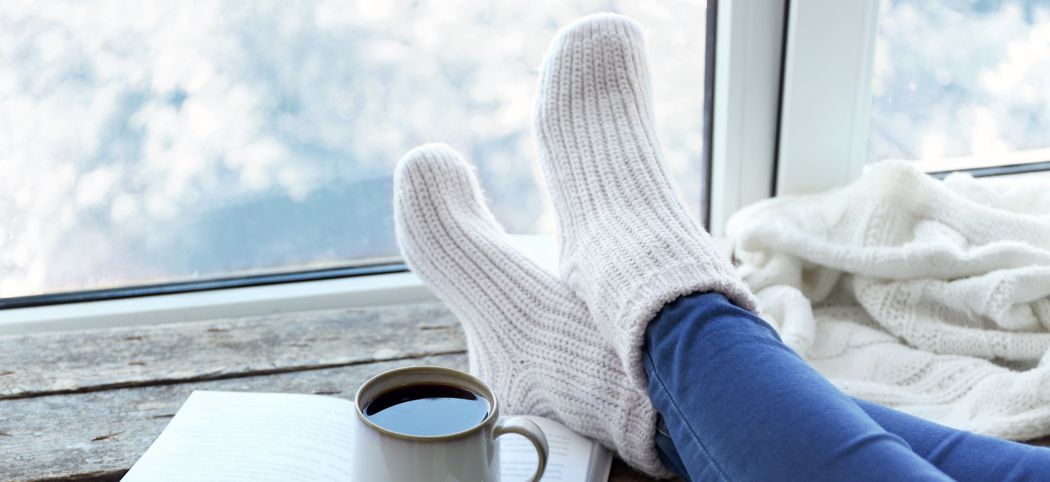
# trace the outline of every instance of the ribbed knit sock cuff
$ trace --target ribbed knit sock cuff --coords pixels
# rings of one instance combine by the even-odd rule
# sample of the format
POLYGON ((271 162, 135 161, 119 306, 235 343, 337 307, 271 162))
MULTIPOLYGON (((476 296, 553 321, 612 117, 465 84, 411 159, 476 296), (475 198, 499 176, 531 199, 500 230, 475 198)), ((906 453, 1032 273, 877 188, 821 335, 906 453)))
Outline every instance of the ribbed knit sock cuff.
POLYGON ((696 293, 717 292, 724 294, 731 302, 742 308, 752 311, 757 311, 757 302, 748 287, 731 272, 731 267, 717 259, 666 265, 653 270, 639 279, 637 283, 625 291, 621 299, 623 303, 611 315, 618 325, 618 334, 622 335, 617 341, 616 350, 622 354, 626 373, 638 387, 645 390, 647 379, 642 362, 644 351, 645 333, 649 324, 666 305, 681 297, 696 293))

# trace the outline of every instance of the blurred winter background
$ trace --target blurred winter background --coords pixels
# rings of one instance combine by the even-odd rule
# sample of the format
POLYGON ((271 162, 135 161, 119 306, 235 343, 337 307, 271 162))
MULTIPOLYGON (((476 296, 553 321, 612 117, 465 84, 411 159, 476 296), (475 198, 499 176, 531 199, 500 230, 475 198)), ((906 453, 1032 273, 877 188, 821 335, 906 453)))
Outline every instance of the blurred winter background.
POLYGON ((1050 161, 1050 0, 882 0, 876 50, 869 152, 871 159, 916 159, 929 170, 936 170, 1029 161, 1050 161))
MULTIPOLYGON (((397 256, 391 220, 391 169, 400 155, 419 142, 447 141, 475 162, 495 213, 511 233, 551 232, 554 219, 545 192, 540 189, 529 122, 538 64, 557 27, 589 12, 616 11, 632 16, 646 31, 654 76, 658 130, 672 173, 696 215, 703 203, 701 153, 705 0, 536 0, 528 2, 481 2, 468 0, 248 1, 0 1, 0 298, 52 292, 372 262, 397 256)), ((884 1, 877 55, 870 151, 873 158, 929 158, 1050 146, 1050 2, 1029 0, 991 1, 884 1)))
POLYGON ((257 272, 372 262, 397 255, 391 219, 391 173, 397 158, 419 143, 443 140, 475 162, 495 212, 511 233, 549 232, 553 223, 545 192, 540 191, 530 126, 537 68, 557 28, 588 12, 624 12, 645 26, 653 53, 661 132, 676 177, 689 180, 685 194, 699 205, 705 8, 703 0, 482 2, 466 0, 253 1, 0 1, 0 297, 257 272))

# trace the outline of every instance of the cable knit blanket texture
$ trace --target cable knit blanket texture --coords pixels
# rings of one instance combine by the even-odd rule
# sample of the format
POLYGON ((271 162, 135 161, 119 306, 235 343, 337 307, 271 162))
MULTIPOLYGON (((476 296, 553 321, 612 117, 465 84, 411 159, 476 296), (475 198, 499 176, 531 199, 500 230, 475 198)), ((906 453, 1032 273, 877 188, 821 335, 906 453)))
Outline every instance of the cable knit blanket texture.
POLYGON ((852 185, 825 193, 769 199, 743 209, 730 220, 728 231, 741 274, 758 296, 762 315, 777 328, 786 343, 847 393, 953 427, 1018 440, 1050 435, 1050 238, 1050 185, 997 188, 966 175, 954 174, 941 182, 900 161, 875 164, 852 185))

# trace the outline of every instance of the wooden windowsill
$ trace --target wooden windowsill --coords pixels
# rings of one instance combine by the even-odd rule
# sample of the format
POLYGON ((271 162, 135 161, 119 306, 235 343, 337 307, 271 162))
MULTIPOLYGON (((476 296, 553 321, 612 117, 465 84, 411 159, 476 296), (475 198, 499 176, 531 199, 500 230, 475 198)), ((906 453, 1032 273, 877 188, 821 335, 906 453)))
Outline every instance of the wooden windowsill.
MULTIPOLYGON (((29 480, 117 481, 146 449, 194 389, 312 393, 351 399, 357 387, 370 376, 393 367, 427 363, 466 370, 465 341, 457 320, 439 303, 429 303, 359 309, 330 310, 160 325, 0 337, 0 480, 29 480)), ((648 481, 618 461, 610 481, 648 481)))

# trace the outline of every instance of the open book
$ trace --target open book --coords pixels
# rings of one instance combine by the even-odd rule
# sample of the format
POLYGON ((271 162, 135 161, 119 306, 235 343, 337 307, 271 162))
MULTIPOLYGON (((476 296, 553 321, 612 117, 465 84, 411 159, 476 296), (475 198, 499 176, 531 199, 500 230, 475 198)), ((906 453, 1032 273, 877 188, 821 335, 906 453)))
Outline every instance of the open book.
MULTIPOLYGON (((177 481, 250 481, 255 482, 350 481, 354 426, 358 423, 353 402, 333 397, 314 395, 236 392, 194 391, 165 429, 122 480, 132 482, 177 481)), ((542 480, 548 482, 587 482, 608 480, 613 455, 604 447, 573 432, 559 423, 540 417, 529 417, 544 430, 550 450, 546 472, 542 480)), ((527 440, 516 435, 505 435, 497 439, 501 446, 502 482, 525 481, 535 468, 536 458, 535 450, 527 440)))

